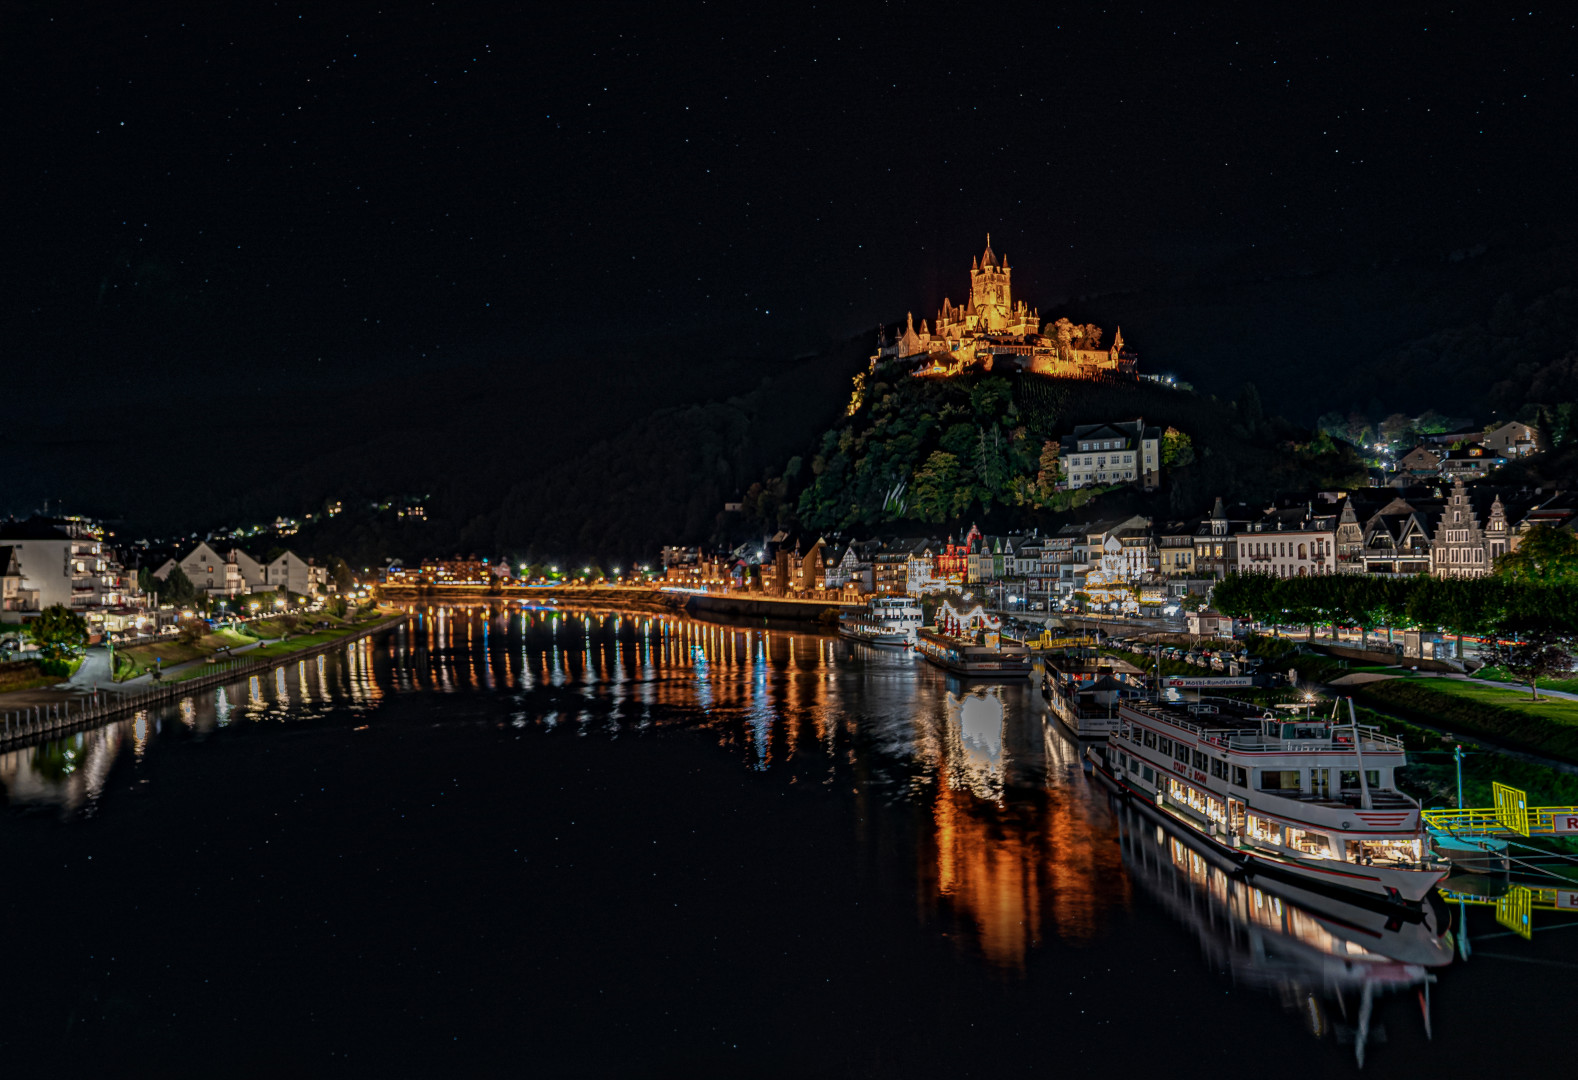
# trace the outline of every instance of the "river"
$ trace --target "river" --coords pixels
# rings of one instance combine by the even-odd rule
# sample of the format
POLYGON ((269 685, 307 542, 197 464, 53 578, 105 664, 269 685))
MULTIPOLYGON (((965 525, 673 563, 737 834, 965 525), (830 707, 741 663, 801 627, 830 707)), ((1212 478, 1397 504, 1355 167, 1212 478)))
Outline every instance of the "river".
POLYGON ((627 613, 434 604, 400 630, 52 743, 0 755, 7 981, 0 1051, 8 1065, 234 1075, 363 1072, 627 1076, 986 1076, 1072 1069, 1076 1075, 1144 1067, 1165 1075, 1251 1068, 1296 1077, 1420 1068, 1563 1067, 1578 959, 1578 914, 1542 913, 1532 943, 1504 931, 1487 907, 1450 912, 1475 949, 1467 962, 1425 967, 1417 928, 1228 878, 1091 781, 1029 682, 959 684, 910 654, 863 647, 831 636, 627 613))

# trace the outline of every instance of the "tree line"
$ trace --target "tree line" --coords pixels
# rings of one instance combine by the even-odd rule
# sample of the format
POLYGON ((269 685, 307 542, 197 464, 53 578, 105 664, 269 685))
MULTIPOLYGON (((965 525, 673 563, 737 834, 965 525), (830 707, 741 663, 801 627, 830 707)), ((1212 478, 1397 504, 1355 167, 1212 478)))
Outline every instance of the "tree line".
POLYGON ((1438 578, 1426 575, 1398 578, 1335 574, 1285 578, 1256 573, 1238 573, 1219 581, 1212 593, 1212 605, 1224 614, 1275 625, 1320 626, 1351 626, 1363 629, 1406 627, 1459 635, 1503 632, 1511 634, 1546 628, 1578 627, 1578 585, 1520 580, 1501 575, 1467 579, 1438 578))

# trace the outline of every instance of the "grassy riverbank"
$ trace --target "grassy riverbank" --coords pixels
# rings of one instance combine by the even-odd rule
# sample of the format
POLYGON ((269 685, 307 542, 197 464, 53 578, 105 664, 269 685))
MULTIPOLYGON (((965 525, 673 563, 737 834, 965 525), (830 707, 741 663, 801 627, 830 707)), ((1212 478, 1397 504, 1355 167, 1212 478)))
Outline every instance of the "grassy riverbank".
POLYGON ((236 628, 221 628, 192 642, 171 639, 117 650, 116 677, 119 682, 134 678, 156 668, 161 659, 166 681, 182 681, 200 676, 210 670, 209 664, 196 664, 172 673, 171 668, 188 662, 212 659, 216 663, 232 659, 232 650, 246 647, 246 651, 235 655, 235 659, 261 659, 285 657, 336 640, 398 613, 396 608, 369 610, 344 619, 325 614, 313 616, 309 627, 308 620, 285 616, 241 625, 236 628))
POLYGON ((1429 678, 1408 678, 1379 681, 1350 689, 1355 700, 1377 710, 1516 749, 1578 763, 1578 702, 1546 699, 1536 702, 1514 690, 1483 686, 1461 680, 1429 678))

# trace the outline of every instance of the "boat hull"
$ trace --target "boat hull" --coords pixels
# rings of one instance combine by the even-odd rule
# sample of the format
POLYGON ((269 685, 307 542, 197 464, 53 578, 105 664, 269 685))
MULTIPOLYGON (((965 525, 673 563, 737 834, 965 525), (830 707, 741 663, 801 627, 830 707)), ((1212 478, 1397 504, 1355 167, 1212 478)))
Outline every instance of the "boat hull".
POLYGON ((1332 860, 1300 860, 1257 849, 1237 848, 1200 829, 1195 822, 1157 803, 1154 793, 1132 783, 1112 770, 1096 746, 1085 750, 1094 774, 1115 791, 1162 819, 1192 832, 1219 857, 1240 868, 1299 884, 1325 893, 1354 894, 1397 905, 1419 907, 1445 874, 1446 870, 1408 870, 1360 865, 1332 860))
POLYGON ((903 648, 913 645, 914 641, 913 631, 873 631, 841 625, 838 633, 845 638, 867 644, 903 648))

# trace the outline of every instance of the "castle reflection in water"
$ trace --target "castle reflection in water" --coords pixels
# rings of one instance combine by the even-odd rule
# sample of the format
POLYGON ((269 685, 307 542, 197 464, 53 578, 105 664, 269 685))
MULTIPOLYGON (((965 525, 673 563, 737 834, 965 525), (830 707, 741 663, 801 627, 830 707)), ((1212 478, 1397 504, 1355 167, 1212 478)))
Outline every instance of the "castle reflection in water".
POLYGON ((785 783, 821 783, 857 799, 862 842, 887 876, 910 872, 892 864, 894 852, 913 852, 913 884, 921 918, 1002 973, 1023 974, 1050 937, 1075 947, 1098 944, 1114 918, 1131 910, 1138 891, 1199 935, 1208 961, 1247 983, 1275 986, 1295 1009, 1321 997, 1424 982, 1425 970, 1450 958, 1414 931, 1398 960, 1386 955, 1397 935, 1371 934, 1366 948, 1330 931, 1317 898, 1278 896, 1215 872, 1179 838, 1162 835, 1085 779, 1077 747, 1046 714, 1029 681, 959 683, 909 653, 867 646, 830 636, 616 611, 538 609, 497 604, 416 606, 405 627, 331 655, 282 665, 273 674, 198 693, 172 706, 51 743, 0 754, 0 781, 13 804, 93 814, 107 778, 117 769, 134 770, 162 736, 201 736, 235 724, 276 724, 351 717, 370 724, 387 696, 491 694, 506 724, 519 728, 572 726, 585 734, 611 736, 678 729, 701 733, 750 770, 785 773, 785 783))

